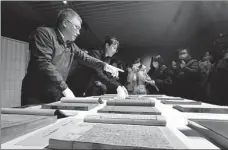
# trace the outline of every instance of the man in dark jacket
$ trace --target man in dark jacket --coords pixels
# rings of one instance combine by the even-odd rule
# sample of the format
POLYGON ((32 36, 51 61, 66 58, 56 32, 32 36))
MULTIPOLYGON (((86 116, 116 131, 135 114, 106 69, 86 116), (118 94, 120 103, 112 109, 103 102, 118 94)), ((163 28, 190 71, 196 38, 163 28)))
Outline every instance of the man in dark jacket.
MULTIPOLYGON (((95 72, 94 73, 86 90, 86 94, 87 96, 96 95, 101 95, 107 92, 107 93, 111 94, 115 94, 117 91, 117 96, 120 98, 125 98, 128 94, 128 93, 124 86, 123 86, 113 77, 110 74, 100 70, 95 72)), ((104 43, 103 48, 99 50, 95 50, 89 51, 89 55, 105 62, 109 64, 111 63, 111 57, 116 53, 118 49, 119 43, 116 38, 112 37, 107 37, 104 43)))
POLYGON ((224 105, 228 106, 228 33, 221 33, 219 37, 215 40, 216 50, 218 54, 218 60, 216 60, 216 62, 209 77, 209 80, 210 90, 208 98, 209 102, 215 104, 220 105, 224 105))
POLYGON ((211 74, 210 79, 210 88, 211 86, 209 97, 209 102, 218 105, 224 105, 228 106, 228 70, 228 50, 227 52, 227 56, 221 59, 216 65, 211 74))
POLYGON ((60 100, 61 96, 70 97, 74 97, 74 95, 65 82, 68 76, 73 61, 76 60, 83 62, 86 65, 94 68, 98 70, 104 70, 112 73, 113 77, 118 75, 118 69, 111 66, 103 62, 88 55, 77 47, 75 43, 73 43, 80 32, 82 20, 78 14, 74 10, 70 9, 65 9, 60 11, 57 18, 57 24, 56 28, 42 27, 37 28, 31 35, 31 40, 29 43, 30 55, 30 59, 27 71, 27 73, 22 82, 22 86, 21 95, 22 105, 33 104, 48 103, 60 100))
POLYGON ((178 92, 178 96, 189 99, 199 100, 197 96, 199 91, 198 92, 200 82, 201 80, 201 74, 198 62, 197 60, 192 58, 189 53, 189 50, 187 49, 180 49, 178 52, 179 62, 177 62, 173 63, 173 77, 172 79, 174 83, 174 87, 177 92, 178 92))

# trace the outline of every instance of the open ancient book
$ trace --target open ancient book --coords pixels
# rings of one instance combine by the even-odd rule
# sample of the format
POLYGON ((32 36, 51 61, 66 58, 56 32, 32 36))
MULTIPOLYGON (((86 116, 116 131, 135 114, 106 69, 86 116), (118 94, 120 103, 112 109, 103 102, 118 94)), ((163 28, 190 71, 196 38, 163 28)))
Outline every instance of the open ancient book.
POLYGON ((184 100, 184 98, 178 97, 158 97, 155 99, 160 100, 184 100))
POLYGON ((88 115, 84 118, 84 122, 97 123, 115 124, 120 124, 137 125, 154 126, 166 126, 166 120, 164 116, 156 115, 142 115, 124 114, 113 114, 99 113, 95 115, 88 115))
POLYGON ((116 94, 105 94, 102 96, 113 96, 114 97, 118 95, 116 94))
POLYGON ((143 95, 142 97, 154 98, 166 96, 167 95, 143 95))
POLYGON ((57 116, 51 115, 47 116, 33 115, 27 115, 9 114, 1 114, 1 143, 4 143, 18 137, 30 132, 48 125, 53 123, 57 120, 57 116))
POLYGON ((175 149, 179 148, 184 150, 186 147, 168 128, 164 127, 146 126, 132 125, 112 124, 90 123, 81 123, 71 129, 71 128, 66 129, 63 133, 54 136, 49 140, 49 144, 48 148, 53 149, 136 149, 134 148, 141 149, 143 148, 148 149, 175 149))
MULTIPOLYGON (((145 97, 153 98, 167 96, 165 95, 152 94, 154 95, 150 94, 147 94, 149 95, 130 95, 127 97, 132 98, 145 97)), ((114 97, 118 95, 116 94, 105 94, 101 96, 110 96, 114 97)))
POLYGON ((187 112, 202 113, 211 113, 224 114, 228 114, 228 107, 224 108, 225 107, 208 107, 202 106, 204 107, 197 106, 199 107, 194 106, 196 107, 190 106, 182 106, 176 105, 178 106, 174 106, 172 107, 182 112, 187 112))
POLYGON ((91 96, 94 98, 109 99, 112 99, 117 96, 109 95, 101 95, 99 96, 91 96))
MULTIPOLYGON (((126 99, 138 99, 153 98, 162 97, 166 95, 128 95, 130 96, 126 97, 126 99)), ((118 99, 117 94, 104 94, 106 95, 95 96, 91 96, 94 98, 109 99, 118 99)))
MULTIPOLYGON (((97 98, 106 99, 113 99, 117 98, 118 100, 117 95, 118 94, 104 94, 106 95, 94 96, 93 97, 93 98, 97 98)), ((132 99, 132 98, 136 99, 140 97, 139 95, 130 95, 126 98, 128 99, 132 99)))
POLYGON ((166 104, 171 104, 175 105, 173 104, 178 105, 201 105, 202 103, 202 102, 190 100, 180 100, 182 101, 178 100, 161 100, 161 103, 166 104))
MULTIPOLYGON (((116 97, 118 95, 116 94, 105 94, 100 96, 109 96, 116 97)), ((132 98, 137 98, 141 96, 139 95, 130 95, 127 97, 132 98)))
POLYGON ((56 102, 48 104, 43 104, 42 107, 44 109, 56 109, 71 110, 82 110, 87 111, 97 106, 99 104, 83 103, 65 103, 59 102, 56 102))
POLYGON ((112 113, 129 114, 139 114, 156 115, 161 115, 161 112, 157 109, 154 107, 146 106, 148 107, 142 106, 144 107, 136 106, 105 106, 105 107, 98 110, 99 113, 112 113))
POLYGON ((155 104, 154 100, 147 99, 139 100, 135 99, 137 100, 131 100, 125 99, 127 100, 111 100, 107 101, 107 106, 149 106, 147 107, 151 106, 151 107, 155 106, 155 104))
POLYGON ((85 97, 76 97, 74 98, 62 97, 60 101, 63 103, 88 103, 97 104, 101 104, 104 102, 100 99, 102 98, 85 97))
POLYGON ((58 121, 56 123, 44 128, 38 132, 32 134, 28 136, 25 137, 27 138, 23 138, 14 144, 14 145, 23 146, 44 147, 48 146, 49 140, 49 139, 55 135, 60 134, 61 134, 67 130, 70 129, 75 128, 75 126, 83 121, 83 119, 77 119, 74 117, 69 117, 58 121))
MULTIPOLYGON (((53 110, 49 109, 31 109, 15 108, 1 108, 1 114, 10 114, 25 115, 31 115, 46 116, 57 116, 57 118, 64 118, 69 116, 70 115, 66 115, 63 111, 57 109, 53 110)), ((76 111, 73 115, 77 115, 76 111)))
POLYGON ((196 130, 206 136, 207 140, 208 139, 217 145, 221 148, 224 149, 228 149, 228 120, 220 120, 202 119, 190 119, 189 124, 190 127, 196 130))

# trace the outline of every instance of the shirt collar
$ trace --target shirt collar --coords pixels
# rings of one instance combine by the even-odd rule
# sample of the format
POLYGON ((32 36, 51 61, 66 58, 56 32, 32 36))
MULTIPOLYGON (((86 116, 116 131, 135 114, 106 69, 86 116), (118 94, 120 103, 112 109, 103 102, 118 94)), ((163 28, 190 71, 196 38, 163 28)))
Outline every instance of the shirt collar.
POLYGON ((112 58, 110 56, 106 56, 106 53, 104 47, 102 50, 101 48, 101 53, 104 60, 108 60, 112 58))
POLYGON ((62 38, 63 40, 64 38, 64 36, 61 31, 57 28, 57 29, 59 32, 62 38))
POLYGON ((64 40, 64 36, 63 35, 57 27, 55 30, 57 37, 57 41, 58 39, 59 43, 64 44, 65 43, 64 40))
POLYGON ((65 43, 64 38, 64 36, 61 31, 57 28, 56 27, 56 32, 58 41, 66 47, 71 47, 71 45, 75 42, 71 41, 73 42, 70 41, 66 41, 65 43))

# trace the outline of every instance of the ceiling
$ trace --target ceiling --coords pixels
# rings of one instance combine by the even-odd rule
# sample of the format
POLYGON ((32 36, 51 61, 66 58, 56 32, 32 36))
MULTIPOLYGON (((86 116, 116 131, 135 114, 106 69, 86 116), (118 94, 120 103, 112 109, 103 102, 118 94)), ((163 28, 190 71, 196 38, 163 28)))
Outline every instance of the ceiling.
POLYGON ((178 47, 192 45, 201 43, 199 41, 207 42, 214 38, 215 35, 222 30, 226 29, 228 25, 228 2, 180 1, 69 1, 67 5, 65 5, 60 1, 26 1, 22 2, 6 2, 12 5, 12 10, 31 19, 38 20, 50 24, 54 23, 58 11, 64 8, 70 7, 76 10, 83 19, 85 30, 84 29, 78 39, 85 45, 89 45, 89 47, 99 47, 106 36, 115 36, 120 41, 121 47, 123 50, 133 49, 136 51, 157 51, 175 49, 178 47), (206 41, 202 39, 207 39, 206 41))

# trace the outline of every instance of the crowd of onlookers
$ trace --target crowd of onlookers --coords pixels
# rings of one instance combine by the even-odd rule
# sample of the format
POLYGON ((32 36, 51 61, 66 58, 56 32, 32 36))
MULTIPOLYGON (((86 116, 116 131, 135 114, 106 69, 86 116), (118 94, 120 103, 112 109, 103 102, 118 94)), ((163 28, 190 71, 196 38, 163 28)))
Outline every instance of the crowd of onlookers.
POLYGON ((68 79, 68 83, 76 96, 82 96, 101 95, 107 93, 114 94, 119 85, 123 85, 127 90, 129 94, 162 94, 190 99, 221 105, 228 105, 228 35, 224 32, 215 40, 214 44, 215 50, 208 52, 199 60, 195 59, 192 57, 188 48, 181 48, 177 50, 177 56, 171 63, 171 67, 167 67, 161 55, 152 56, 149 71, 148 70, 139 57, 129 65, 117 59, 112 59, 112 57, 117 51, 111 54, 107 55, 109 46, 116 42, 118 47, 118 41, 114 38, 109 38, 105 41, 106 47, 105 46, 99 50, 88 51, 89 55, 97 58, 98 53, 102 56, 102 60, 112 65, 125 70, 125 72, 119 74, 119 78, 114 78, 101 72, 99 73, 80 64, 74 73, 68 79))

